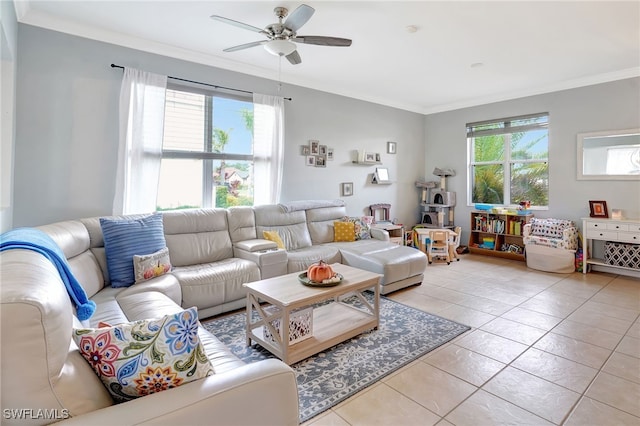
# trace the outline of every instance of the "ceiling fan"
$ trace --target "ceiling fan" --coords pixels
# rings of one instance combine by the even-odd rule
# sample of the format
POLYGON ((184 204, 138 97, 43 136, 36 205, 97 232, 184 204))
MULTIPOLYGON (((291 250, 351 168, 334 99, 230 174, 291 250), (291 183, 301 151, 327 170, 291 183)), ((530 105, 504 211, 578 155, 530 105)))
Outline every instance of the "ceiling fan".
POLYGON ((212 19, 265 35, 267 39, 231 47, 223 50, 225 52, 232 52, 258 46, 263 45, 268 52, 278 56, 284 56, 292 64, 301 64, 301 58, 294 43, 300 43, 327 46, 336 46, 347 47, 351 45, 352 40, 343 38, 320 36, 309 36, 297 35, 297 31, 309 20, 315 11, 312 7, 302 4, 289 15, 286 7, 275 7, 274 12, 279 22, 271 24, 262 29, 254 26, 217 15, 211 15, 212 19))

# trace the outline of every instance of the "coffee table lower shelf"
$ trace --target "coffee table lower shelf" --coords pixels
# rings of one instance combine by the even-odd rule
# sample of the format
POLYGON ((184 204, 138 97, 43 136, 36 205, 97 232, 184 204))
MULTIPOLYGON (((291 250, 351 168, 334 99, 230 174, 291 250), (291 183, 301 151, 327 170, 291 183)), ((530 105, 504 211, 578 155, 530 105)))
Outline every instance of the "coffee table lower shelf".
POLYGON ((357 309, 340 302, 332 302, 313 309, 313 335, 305 340, 289 345, 284 351, 270 340, 266 340, 263 334, 264 326, 257 326, 251 329, 249 338, 259 343, 268 350, 290 365, 298 362, 348 339, 358 335, 365 331, 378 328, 378 318, 374 315, 357 309))

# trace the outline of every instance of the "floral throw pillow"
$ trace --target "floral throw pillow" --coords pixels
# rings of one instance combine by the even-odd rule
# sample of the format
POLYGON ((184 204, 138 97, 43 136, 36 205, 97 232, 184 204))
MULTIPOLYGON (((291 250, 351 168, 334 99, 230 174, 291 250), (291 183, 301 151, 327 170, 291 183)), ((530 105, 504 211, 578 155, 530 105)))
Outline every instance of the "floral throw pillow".
POLYGON ((354 223, 355 240, 369 239, 371 238, 370 231, 369 216, 357 217, 352 217, 346 216, 341 220, 345 222, 350 222, 354 223))
POLYGON ((90 329, 74 329, 73 336, 83 357, 87 360, 108 390, 115 402, 122 402, 169 389, 214 374, 213 368, 199 339, 197 309, 192 308, 158 319, 137 321, 104 328, 90 329))
POLYGON ((166 247, 154 253, 146 255, 134 255, 133 260, 135 283, 139 283, 165 274, 170 271, 172 267, 170 261, 168 248, 166 247))

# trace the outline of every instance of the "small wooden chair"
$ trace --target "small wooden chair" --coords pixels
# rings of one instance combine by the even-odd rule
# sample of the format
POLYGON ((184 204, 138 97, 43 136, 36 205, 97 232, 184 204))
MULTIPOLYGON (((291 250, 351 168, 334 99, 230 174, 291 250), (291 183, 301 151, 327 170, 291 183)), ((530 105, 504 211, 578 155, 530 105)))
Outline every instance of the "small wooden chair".
POLYGON ((430 264, 433 263, 433 257, 441 258, 446 260, 447 264, 450 264, 451 260, 449 249, 449 234, 447 231, 437 230, 429 232, 429 240, 427 250, 428 263, 430 264))

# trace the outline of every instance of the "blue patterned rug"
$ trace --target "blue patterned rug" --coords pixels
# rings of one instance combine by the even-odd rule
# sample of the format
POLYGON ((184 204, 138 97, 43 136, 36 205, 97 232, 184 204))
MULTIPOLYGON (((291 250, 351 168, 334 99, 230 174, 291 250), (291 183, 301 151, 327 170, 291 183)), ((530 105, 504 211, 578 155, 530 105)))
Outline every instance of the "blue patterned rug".
MULTIPOLYGON (((369 331, 293 365, 298 383, 300 423, 312 418, 398 369, 467 331, 470 327, 427 313, 391 300, 381 296, 380 309, 380 324, 378 329, 369 331)), ((225 317, 203 321, 203 326, 229 347, 234 354, 247 363, 275 357, 256 343, 247 348, 245 338, 245 311, 225 317)))

